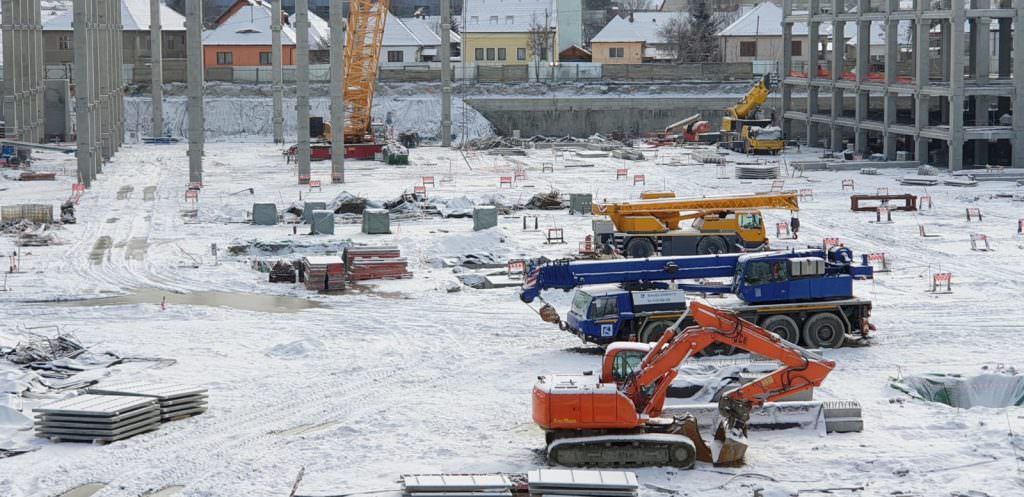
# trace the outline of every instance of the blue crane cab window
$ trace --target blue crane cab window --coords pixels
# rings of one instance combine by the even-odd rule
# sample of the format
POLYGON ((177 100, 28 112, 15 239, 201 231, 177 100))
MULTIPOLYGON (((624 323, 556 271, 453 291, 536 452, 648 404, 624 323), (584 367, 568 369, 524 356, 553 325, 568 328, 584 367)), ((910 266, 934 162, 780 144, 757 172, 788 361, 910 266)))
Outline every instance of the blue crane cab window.
POLYGON ((744 281, 748 285, 758 285, 779 282, 785 282, 788 278, 788 264, 781 260, 773 261, 759 261, 748 263, 746 268, 744 281))

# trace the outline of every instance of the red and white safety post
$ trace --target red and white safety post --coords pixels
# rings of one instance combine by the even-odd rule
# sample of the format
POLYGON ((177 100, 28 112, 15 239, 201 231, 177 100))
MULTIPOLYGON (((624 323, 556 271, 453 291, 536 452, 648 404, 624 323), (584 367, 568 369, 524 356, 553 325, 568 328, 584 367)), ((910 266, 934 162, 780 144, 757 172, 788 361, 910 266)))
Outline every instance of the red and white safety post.
POLYGON ((951 293, 951 273, 947 272, 937 273, 932 275, 932 282, 930 292, 938 294, 946 294, 951 293))
POLYGON ((546 244, 565 244, 564 233, 562 228, 548 228, 546 234, 546 244))
POLYGON ((823 250, 827 252, 829 248, 834 247, 841 246, 840 239, 837 237, 827 237, 829 238, 824 238, 822 243, 823 245, 823 250))
POLYGON ((507 264, 507 275, 510 279, 514 276, 519 276, 521 279, 525 272, 526 264, 525 260, 521 259, 510 259, 507 264))
POLYGON ((646 185, 646 182, 645 175, 641 174, 638 174, 633 176, 633 186, 637 186, 635 185, 640 184, 646 185))
POLYGON ((893 221, 890 209, 886 207, 878 207, 876 211, 876 224, 889 224, 893 223, 893 221))
POLYGON ((843 179, 842 182, 842 190, 844 191, 848 189, 852 191, 856 190, 855 189, 855 183, 853 179, 843 179))
POLYGON ((970 237, 971 249, 975 251, 991 251, 992 249, 987 235, 980 233, 970 233, 970 237))
POLYGON ((507 185, 510 188, 514 187, 513 186, 513 176, 500 176, 499 179, 499 188, 500 188, 507 185))
POLYGON ((889 195, 889 191, 888 187, 878 187, 876 191, 876 195, 881 196, 889 195))
POLYGON ((617 180, 628 177, 630 171, 626 168, 619 168, 617 169, 616 170, 616 180, 617 180))
POLYGON ((886 254, 882 251, 877 253, 872 253, 864 255, 865 263, 873 267, 875 272, 890 272, 891 270, 886 254))
POLYGON ((917 210, 933 209, 933 204, 932 197, 929 195, 923 195, 918 198, 918 203, 917 210))
POLYGON ((776 224, 776 237, 779 239, 795 239, 795 237, 791 231, 789 224, 786 222, 780 222, 776 224))
POLYGON ((593 243, 593 239, 592 235, 587 235, 584 240, 580 242, 579 247, 579 251, 580 255, 590 255, 594 254, 593 243))
POLYGON ((982 213, 980 208, 970 207, 972 208, 966 208, 966 218, 968 222, 970 222, 975 219, 980 222, 983 220, 982 213))
POLYGON ((814 194, 813 189, 799 189, 799 201, 814 201, 814 194))

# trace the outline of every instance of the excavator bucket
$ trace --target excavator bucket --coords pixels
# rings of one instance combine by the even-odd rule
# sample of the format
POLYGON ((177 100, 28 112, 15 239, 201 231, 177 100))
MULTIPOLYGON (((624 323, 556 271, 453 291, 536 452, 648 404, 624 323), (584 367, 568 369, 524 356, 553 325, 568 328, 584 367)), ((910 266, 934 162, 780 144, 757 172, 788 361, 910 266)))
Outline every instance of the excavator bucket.
POLYGON ((678 416, 674 419, 676 427, 672 431, 689 438, 693 443, 696 453, 696 457, 697 461, 708 463, 712 463, 712 452, 700 434, 698 422, 694 416, 688 414, 684 416, 678 416))
POLYGON ((747 439, 745 425, 742 425, 738 422, 731 422, 725 419, 721 419, 716 429, 712 446, 713 458, 711 462, 716 466, 740 466, 744 463, 745 452, 747 448, 747 439))

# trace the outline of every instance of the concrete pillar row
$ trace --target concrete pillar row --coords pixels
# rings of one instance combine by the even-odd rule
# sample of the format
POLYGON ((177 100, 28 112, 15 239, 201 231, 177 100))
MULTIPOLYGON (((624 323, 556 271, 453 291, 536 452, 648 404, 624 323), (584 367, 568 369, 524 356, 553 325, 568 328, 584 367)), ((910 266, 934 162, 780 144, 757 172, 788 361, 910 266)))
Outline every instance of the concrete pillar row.
POLYGON ((186 40, 187 62, 187 94, 188 132, 189 182, 202 184, 203 178, 203 161, 205 137, 204 132, 203 90, 204 80, 204 71, 202 41, 202 0, 186 0, 186 40))
MULTIPOLYGON (((330 23, 331 27, 330 64, 331 74, 330 97, 330 109, 331 121, 333 129, 331 157, 332 161, 331 178, 333 183, 345 183, 344 161, 345 157, 345 108, 344 104, 345 82, 345 68, 344 45, 346 23, 343 14, 341 0, 333 0, 330 7, 330 23)), ((442 105, 442 114, 446 111, 442 105)), ((444 126, 442 121, 442 131, 444 126)))
MULTIPOLYGON (((1012 65, 1013 83, 1015 91, 1012 101, 1014 139, 1012 146, 1012 167, 1024 167, 1024 57, 1018 56, 1012 58, 1012 65)), ((1019 29, 1012 36, 1013 54, 1024 54, 1024 36, 1019 29)), ((1024 22, 1024 0, 1013 0, 1013 7, 1016 12, 1014 20, 1018 27, 1024 22)))
POLYGON ((451 114, 452 96, 450 39, 451 27, 451 0, 440 0, 441 16, 441 46, 440 50, 441 64, 442 106, 441 127, 441 147, 451 147, 451 137, 452 119, 451 114))
MULTIPOLYGON (((272 0, 272 17, 271 21, 272 41, 272 72, 273 82, 272 86, 273 102, 273 121, 274 143, 284 144, 283 93, 283 70, 281 33, 282 29, 282 0, 272 0)), ((331 124, 337 126, 336 122, 331 124)))
POLYGON ((151 136, 160 137, 164 136, 163 111, 163 69, 162 60, 163 56, 162 47, 163 42, 160 12, 161 0, 150 0, 151 15, 150 20, 150 49, 151 71, 151 103, 152 113, 151 136))
POLYGON ((966 20, 964 9, 964 0, 952 0, 953 16, 950 25, 958 29, 950 29, 949 36, 950 51, 945 59, 949 61, 949 80, 951 91, 951 95, 949 99, 949 126, 950 132, 948 161, 950 170, 959 170, 963 168, 964 123, 964 103, 965 35, 962 28, 966 20))

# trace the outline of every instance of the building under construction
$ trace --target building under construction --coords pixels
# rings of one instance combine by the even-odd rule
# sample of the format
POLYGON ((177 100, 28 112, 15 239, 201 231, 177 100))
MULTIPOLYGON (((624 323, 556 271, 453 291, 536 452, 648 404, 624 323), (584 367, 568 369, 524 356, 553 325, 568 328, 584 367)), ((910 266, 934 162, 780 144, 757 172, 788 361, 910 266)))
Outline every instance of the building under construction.
POLYGON ((1024 115, 1024 77, 1015 79, 1014 74, 1024 75, 1024 57, 1011 55, 1024 53, 1024 37, 1014 37, 1014 27, 1024 7, 1024 0, 783 0, 782 110, 785 135, 836 150, 851 148, 865 155, 882 153, 890 160, 904 157, 952 169, 1001 165, 1024 165, 1024 119, 1014 120, 1013 115, 1024 115), (792 42, 806 34, 807 46, 792 42))

